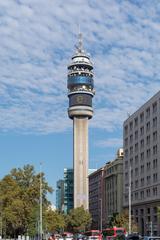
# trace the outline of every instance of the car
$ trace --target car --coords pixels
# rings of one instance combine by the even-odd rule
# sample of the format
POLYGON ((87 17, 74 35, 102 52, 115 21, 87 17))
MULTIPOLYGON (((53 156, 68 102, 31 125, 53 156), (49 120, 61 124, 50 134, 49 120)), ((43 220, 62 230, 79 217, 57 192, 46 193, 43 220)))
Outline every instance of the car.
POLYGON ((68 232, 63 232, 62 235, 63 239, 68 240, 73 240, 73 234, 68 232))
POLYGON ((132 233, 128 235, 127 235, 125 239, 128 240, 139 240, 143 238, 141 237, 143 236, 139 235, 139 233, 132 233))
POLYGON ((146 240, 160 240, 160 236, 144 236, 143 239, 146 240))
POLYGON ((84 234, 79 233, 74 235, 74 240, 84 240, 86 238, 84 234))

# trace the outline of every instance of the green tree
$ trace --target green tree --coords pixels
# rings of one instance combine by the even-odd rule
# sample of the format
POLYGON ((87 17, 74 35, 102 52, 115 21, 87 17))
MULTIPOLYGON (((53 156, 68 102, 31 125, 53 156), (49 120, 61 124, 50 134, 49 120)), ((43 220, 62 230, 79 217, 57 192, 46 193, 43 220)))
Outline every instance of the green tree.
POLYGON ((46 222, 46 228, 48 232, 53 232, 57 231, 58 232, 62 231, 65 227, 65 220, 63 215, 57 211, 53 211, 50 207, 46 212, 45 215, 46 213, 46 218, 45 216, 46 222))
POLYGON ((74 232, 84 231, 90 226, 91 222, 92 221, 91 216, 89 212, 85 210, 84 209, 83 207, 80 207, 70 210, 69 214, 66 217, 66 221, 67 229, 74 232))
MULTIPOLYGON (((112 227, 114 226, 119 227, 124 227, 126 230, 127 232, 129 229, 129 217, 128 212, 129 211, 125 210, 121 213, 114 213, 111 218, 110 221, 109 226, 112 227)), ((131 226, 132 230, 132 232, 137 232, 138 230, 138 226, 132 218, 131 226)))
POLYGON ((36 174, 33 165, 27 165, 22 168, 14 169, 0 181, 0 200, 3 219, 3 222, 5 222, 4 230, 8 236, 15 237, 20 234, 26 234, 35 235, 37 230, 37 222, 39 218, 39 208, 40 186, 40 176, 42 179, 42 187, 43 209, 43 214, 45 217, 45 213, 49 207, 50 203, 47 199, 47 193, 51 193, 53 191, 51 187, 49 187, 44 177, 44 173, 40 173, 36 174))

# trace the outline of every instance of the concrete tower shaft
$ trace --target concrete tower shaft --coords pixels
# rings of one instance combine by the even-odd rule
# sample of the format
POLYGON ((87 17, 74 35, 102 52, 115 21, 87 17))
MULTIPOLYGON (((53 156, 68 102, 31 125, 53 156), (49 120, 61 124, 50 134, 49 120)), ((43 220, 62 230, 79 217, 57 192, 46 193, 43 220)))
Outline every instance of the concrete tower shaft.
POLYGON ((74 155, 74 208, 76 208, 82 206, 82 204, 85 209, 88 209, 88 158, 88 118, 86 117, 80 118, 74 117, 73 121, 73 125, 74 145, 73 149, 74 155))
POLYGON ((76 48, 76 52, 72 58, 71 62, 68 66, 68 80, 67 84, 69 101, 68 115, 73 121, 73 133, 74 131, 73 138, 73 152, 74 182, 74 208, 79 207, 83 205, 85 209, 88 209, 88 119, 92 118, 93 114, 92 99, 95 93, 94 89, 93 72, 93 66, 89 56, 85 52, 83 48, 82 35, 83 34, 79 34, 79 38, 78 45, 76 48))

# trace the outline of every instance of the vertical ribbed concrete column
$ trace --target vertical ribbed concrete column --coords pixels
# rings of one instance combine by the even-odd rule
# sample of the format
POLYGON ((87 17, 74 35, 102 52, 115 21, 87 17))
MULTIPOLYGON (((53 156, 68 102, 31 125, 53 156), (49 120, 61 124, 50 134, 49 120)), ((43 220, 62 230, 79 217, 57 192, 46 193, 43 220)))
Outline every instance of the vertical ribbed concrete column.
POLYGON ((73 131, 74 145, 73 151, 74 159, 74 208, 79 207, 83 205, 84 209, 88 209, 88 117, 82 118, 74 117, 73 122, 73 127, 74 133, 73 131))

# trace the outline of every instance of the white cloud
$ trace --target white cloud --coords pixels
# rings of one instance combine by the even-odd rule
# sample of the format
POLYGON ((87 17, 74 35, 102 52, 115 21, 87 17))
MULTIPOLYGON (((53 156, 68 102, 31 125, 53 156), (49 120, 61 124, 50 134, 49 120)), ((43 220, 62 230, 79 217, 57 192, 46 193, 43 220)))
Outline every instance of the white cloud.
POLYGON ((120 147, 118 148, 122 147, 123 143, 121 138, 112 138, 105 140, 101 140, 97 142, 96 143, 97 146, 102 147, 112 148, 115 147, 113 148, 118 147, 116 148, 120 147))
POLYGON ((71 122, 67 116, 67 110, 68 102, 66 84, 67 86, 67 66, 74 51, 74 46, 79 22, 84 36, 84 44, 87 51, 91 53, 95 68, 95 79, 96 95, 94 100, 95 116, 90 122, 91 127, 103 129, 107 131, 113 132, 117 129, 122 128, 122 123, 127 117, 127 112, 133 113, 142 104, 158 90, 159 86, 158 82, 160 77, 159 68, 160 70, 159 16, 160 4, 156 1, 149 2, 142 1, 136 5, 131 1, 123 1, 107 0, 101 1, 71 0, 65 1, 61 0, 57 1, 45 0, 23 0, 15 1, 6 0, 0 2, 0 21, 1 23, 0 32, 0 128, 4 131, 10 131, 33 132, 39 134, 51 133, 57 131, 64 131, 71 127, 71 122))

